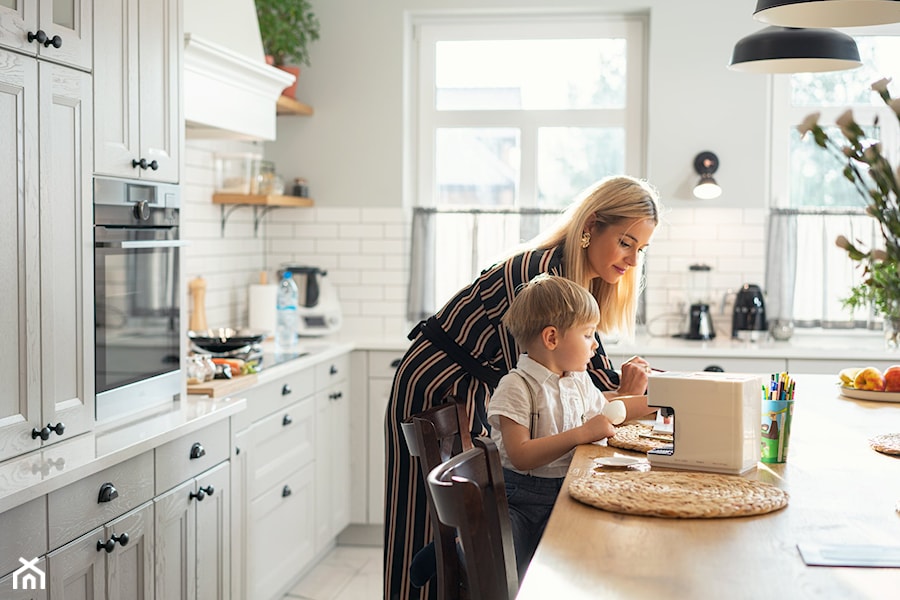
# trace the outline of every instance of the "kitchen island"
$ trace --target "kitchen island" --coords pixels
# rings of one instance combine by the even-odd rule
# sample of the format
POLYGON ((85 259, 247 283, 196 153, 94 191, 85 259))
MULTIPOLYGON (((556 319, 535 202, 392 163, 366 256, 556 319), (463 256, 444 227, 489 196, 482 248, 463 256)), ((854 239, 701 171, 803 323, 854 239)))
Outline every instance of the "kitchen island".
POLYGON ((798 385, 788 461, 784 464, 761 464, 744 476, 770 483, 791 494, 787 508, 759 516, 710 519, 675 519, 617 514, 600 510, 571 499, 566 488, 571 480, 594 472, 596 457, 618 454, 636 456, 640 454, 604 446, 586 445, 578 448, 551 517, 518 596, 522 600, 556 597, 571 600, 602 598, 840 598, 895 598, 900 585, 900 568, 874 568, 807 566, 798 550, 797 544, 823 544, 884 546, 879 555, 900 554, 900 458, 880 453, 870 447, 867 439, 878 434, 900 432, 900 404, 850 399, 840 394, 833 375, 794 375, 798 385))

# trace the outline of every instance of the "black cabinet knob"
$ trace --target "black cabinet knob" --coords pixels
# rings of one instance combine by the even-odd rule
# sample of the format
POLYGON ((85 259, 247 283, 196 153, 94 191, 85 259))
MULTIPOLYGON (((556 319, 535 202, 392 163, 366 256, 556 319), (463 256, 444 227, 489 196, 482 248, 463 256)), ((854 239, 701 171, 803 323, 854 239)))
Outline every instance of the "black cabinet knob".
POLYGON ((292 424, 292 419, 289 414, 285 414, 282 422, 283 426, 287 426, 291 424, 292 424))
POLYGON ((211 485, 209 485, 204 488, 202 487, 198 488, 202 491, 205 491, 206 495, 211 496, 215 493, 215 488, 211 485))
POLYGON ((329 371, 330 375, 334 375, 338 373, 338 371, 335 365, 331 365, 329 371))
POLYGON ((205 456, 206 452, 204 448, 201 443, 195 442, 190 449, 190 453, 189 458, 192 459, 197 459, 203 456, 205 456))
POLYGON ((329 399, 333 401, 336 401, 342 398, 342 392, 337 392, 329 394, 329 399))
POLYGON ((40 29, 33 33, 29 31, 27 34, 27 39, 29 43, 36 41, 41 44, 45 44, 48 39, 47 33, 40 29))
POLYGON ((98 503, 106 503, 118 498, 119 494, 117 490, 113 484, 109 482, 103 484, 100 488, 99 492, 98 503))
POLYGON ((115 548, 116 542, 123 546, 127 545, 129 541, 129 536, 126 532, 119 535, 112 535, 109 539, 104 542, 103 540, 98 540, 96 546, 97 551, 105 551, 110 554, 115 548))
POLYGON ((53 46, 53 47, 59 49, 62 45, 62 40, 59 35, 54 35, 53 37, 44 41, 43 43, 45 47, 53 46))
POLYGON ((158 166, 158 162, 156 160, 152 160, 149 164, 149 168, 154 171, 158 170, 159 164, 158 166))
POLYGON ((65 430, 65 426, 61 421, 55 425, 52 425, 48 423, 47 427, 52 431, 61 436, 65 430))
POLYGON ((139 167, 142 169, 147 169, 148 165, 148 161, 144 158, 140 158, 142 159, 134 159, 132 160, 132 164, 133 168, 139 167))
POLYGON ((284 384, 281 393, 283 395, 288 395, 292 393, 292 390, 289 384, 284 384))
POLYGON ((127 532, 124 532, 118 536, 114 535, 110 538, 115 542, 116 541, 123 547, 127 545, 129 541, 129 536, 127 532))
POLYGON ((192 491, 188 494, 190 499, 196 499, 201 502, 206 496, 206 492, 204 488, 200 488, 196 493, 192 491))
POLYGON ((395 369, 399 367, 402 361, 402 359, 395 359, 390 363, 390 367, 395 369))
POLYGON ((291 496, 292 492, 291 488, 287 485, 286 484, 283 488, 282 493, 282 497, 286 497, 291 496))
POLYGON ((45 427, 39 430, 37 428, 33 428, 31 434, 32 439, 36 439, 38 437, 45 441, 49 439, 51 431, 50 431, 49 427, 45 427))

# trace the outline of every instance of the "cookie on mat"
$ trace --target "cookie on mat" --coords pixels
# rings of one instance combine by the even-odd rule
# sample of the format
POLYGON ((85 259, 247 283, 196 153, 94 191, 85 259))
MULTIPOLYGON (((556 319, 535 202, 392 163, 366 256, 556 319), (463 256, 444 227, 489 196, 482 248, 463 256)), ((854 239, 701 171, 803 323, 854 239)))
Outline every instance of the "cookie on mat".
POLYGON ((881 453, 892 455, 900 455, 900 433, 889 433, 887 434, 883 434, 870 438, 869 442, 872 448, 881 453))

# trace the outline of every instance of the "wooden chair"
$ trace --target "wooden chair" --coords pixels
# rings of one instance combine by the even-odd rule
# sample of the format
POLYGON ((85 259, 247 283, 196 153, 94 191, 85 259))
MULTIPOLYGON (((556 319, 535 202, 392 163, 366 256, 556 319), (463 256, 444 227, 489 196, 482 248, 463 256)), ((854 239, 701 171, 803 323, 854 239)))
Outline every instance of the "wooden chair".
MULTIPOLYGON (((418 458, 423 478, 427 478, 432 469, 461 452, 473 448, 465 405, 450 398, 447 402, 412 416, 400 424, 410 455, 418 458)), ((437 571, 438 600, 460 600, 466 598, 464 569, 460 562, 456 544, 456 530, 439 521, 426 483, 426 494, 433 531, 437 571)))
POLYGON ((465 557, 468 591, 472 600, 513 600, 518 592, 518 580, 514 548, 502 469, 498 450, 491 438, 479 437, 474 440, 474 448, 463 452, 435 468, 428 476, 427 482, 436 511, 441 522, 457 529, 465 557))

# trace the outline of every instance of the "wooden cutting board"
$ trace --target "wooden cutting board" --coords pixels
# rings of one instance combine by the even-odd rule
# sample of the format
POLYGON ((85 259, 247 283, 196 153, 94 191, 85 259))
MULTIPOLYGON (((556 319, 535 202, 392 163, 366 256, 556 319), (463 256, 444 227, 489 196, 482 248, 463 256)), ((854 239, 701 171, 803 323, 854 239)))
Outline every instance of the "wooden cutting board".
POLYGON ((188 394, 195 395, 203 395, 215 398, 232 396, 256 384, 257 380, 257 374, 249 374, 229 379, 215 379, 201 384, 189 385, 187 387, 188 394))

